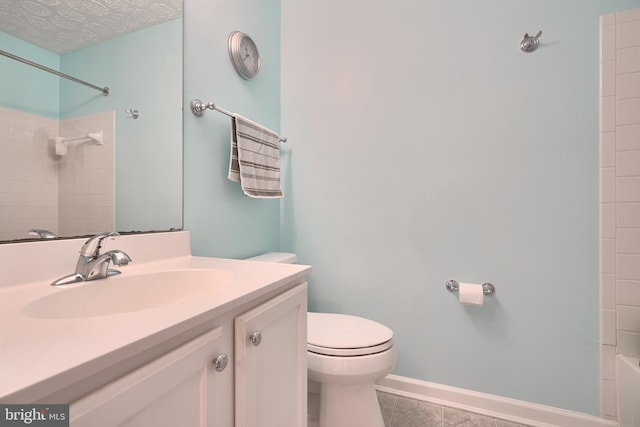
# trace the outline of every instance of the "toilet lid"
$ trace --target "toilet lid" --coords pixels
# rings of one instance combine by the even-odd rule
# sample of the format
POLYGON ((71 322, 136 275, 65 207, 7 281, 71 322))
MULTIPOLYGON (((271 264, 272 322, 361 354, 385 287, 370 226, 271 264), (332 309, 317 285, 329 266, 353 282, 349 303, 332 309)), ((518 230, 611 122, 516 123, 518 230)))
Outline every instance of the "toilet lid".
POLYGON ((307 316, 307 349, 312 352, 326 355, 343 356, 355 356, 378 353, 386 350, 392 346, 393 331, 389 328, 372 320, 350 315, 325 313, 315 313, 309 312, 307 316))

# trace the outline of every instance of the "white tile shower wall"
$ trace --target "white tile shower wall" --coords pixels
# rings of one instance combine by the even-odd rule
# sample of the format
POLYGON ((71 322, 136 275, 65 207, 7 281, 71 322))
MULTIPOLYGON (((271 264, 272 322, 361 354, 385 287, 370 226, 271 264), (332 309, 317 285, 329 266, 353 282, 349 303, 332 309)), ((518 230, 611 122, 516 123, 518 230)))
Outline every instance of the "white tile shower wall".
POLYGON ((28 230, 32 228, 42 228, 58 233, 58 205, 57 162, 49 140, 57 134, 57 120, 0 106, 0 240, 7 240, 28 238, 28 230))
POLYGON ((0 240, 23 239, 29 237, 27 233, 30 228, 41 228, 65 235, 82 235, 114 229, 114 112, 100 113, 67 120, 59 124, 57 120, 0 106, 0 240), (91 146, 84 144, 71 147, 65 157, 55 155, 52 140, 55 136, 76 136, 97 130, 103 130, 104 140, 103 146, 91 146))
POLYGON ((601 17, 601 21, 600 152, 600 166, 601 190, 600 195, 601 291, 601 412, 603 416, 614 418, 616 414, 615 375, 615 353, 621 353, 636 356, 640 356, 640 9, 601 17))
POLYGON ((640 295, 640 224, 637 217, 640 198, 640 126, 640 50, 640 10, 635 10, 616 14, 616 61, 621 58, 617 65, 616 80, 616 217, 616 278, 619 286, 625 284, 631 296, 621 292, 616 300, 617 322, 617 352, 636 356, 640 355, 640 307, 634 294, 640 295))
POLYGON ((103 145, 92 143, 72 144, 67 153, 60 161, 59 170, 60 233, 64 235, 76 235, 93 234, 114 229, 114 134, 115 112, 109 111, 67 119, 60 122, 60 135, 70 137, 80 136, 101 131, 103 135, 103 145))

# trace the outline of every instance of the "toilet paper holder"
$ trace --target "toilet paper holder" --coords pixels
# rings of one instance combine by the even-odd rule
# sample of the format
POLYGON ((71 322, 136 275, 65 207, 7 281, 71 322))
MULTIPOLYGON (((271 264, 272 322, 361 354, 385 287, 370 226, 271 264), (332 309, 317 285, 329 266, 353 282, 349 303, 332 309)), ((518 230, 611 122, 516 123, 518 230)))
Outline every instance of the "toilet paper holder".
MULTIPOLYGON (((458 292, 459 288, 459 284, 458 281, 454 280, 448 280, 445 284, 446 289, 451 292, 458 292)), ((490 283, 484 283, 482 284, 483 290, 483 294, 489 296, 495 293, 495 287, 490 283)))

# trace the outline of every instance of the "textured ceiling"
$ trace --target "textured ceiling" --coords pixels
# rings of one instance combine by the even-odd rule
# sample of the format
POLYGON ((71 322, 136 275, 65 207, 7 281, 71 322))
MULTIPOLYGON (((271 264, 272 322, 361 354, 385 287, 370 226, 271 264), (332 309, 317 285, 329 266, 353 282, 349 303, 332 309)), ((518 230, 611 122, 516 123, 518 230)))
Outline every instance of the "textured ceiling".
POLYGON ((65 53, 137 30, 182 16, 182 0, 0 0, 0 30, 30 43, 59 54, 65 53))

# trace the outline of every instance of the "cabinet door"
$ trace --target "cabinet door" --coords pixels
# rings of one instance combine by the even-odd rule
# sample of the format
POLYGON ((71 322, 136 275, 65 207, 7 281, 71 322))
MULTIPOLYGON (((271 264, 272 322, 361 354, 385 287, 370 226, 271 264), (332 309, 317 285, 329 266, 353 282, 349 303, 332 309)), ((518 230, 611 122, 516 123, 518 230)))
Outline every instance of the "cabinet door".
POLYGON ((148 427, 168 426, 201 427, 221 425, 218 421, 217 411, 224 413, 223 408, 217 408, 216 403, 224 390, 224 381, 219 381, 221 375, 231 375, 232 368, 218 372, 215 363, 222 351, 222 328, 216 328, 181 346, 176 349, 73 403, 70 407, 71 427, 122 426, 148 427))
POLYGON ((298 427, 306 425, 307 391, 306 373, 307 369, 306 346, 307 283, 304 283, 257 307, 235 318, 235 401, 236 427, 298 427))

